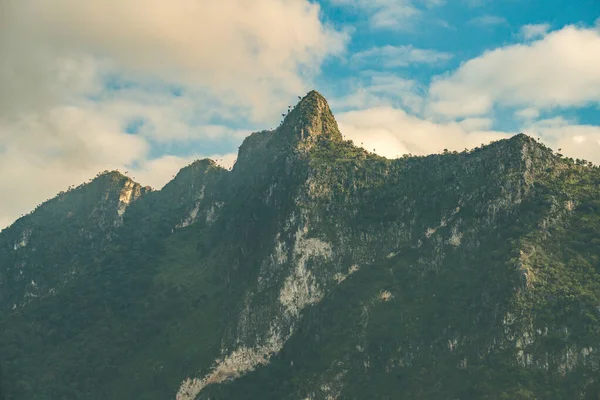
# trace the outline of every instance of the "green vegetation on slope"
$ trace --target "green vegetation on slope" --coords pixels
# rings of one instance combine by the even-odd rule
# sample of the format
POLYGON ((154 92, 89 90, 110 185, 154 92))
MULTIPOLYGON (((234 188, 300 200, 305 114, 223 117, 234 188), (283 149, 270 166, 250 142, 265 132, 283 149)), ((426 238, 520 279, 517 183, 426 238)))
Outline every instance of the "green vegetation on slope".
POLYGON ((204 159, 185 167, 162 191, 147 191, 117 173, 104 174, 89 184, 60 195, 0 234, 0 298, 4 301, 0 319, 0 352, 7 400, 128 399, 173 399, 185 377, 204 378, 237 348, 258 356, 261 344, 271 339, 282 346, 265 366, 232 360, 229 371, 202 390, 198 398, 227 399, 343 398, 470 399, 596 399, 599 392, 600 306, 600 170, 579 160, 563 159, 524 134, 467 152, 387 160, 343 140, 324 98, 313 91, 289 114, 277 130, 254 133, 243 142, 236 166, 229 172, 204 159), (122 196, 126 187, 136 191, 123 213, 122 196))

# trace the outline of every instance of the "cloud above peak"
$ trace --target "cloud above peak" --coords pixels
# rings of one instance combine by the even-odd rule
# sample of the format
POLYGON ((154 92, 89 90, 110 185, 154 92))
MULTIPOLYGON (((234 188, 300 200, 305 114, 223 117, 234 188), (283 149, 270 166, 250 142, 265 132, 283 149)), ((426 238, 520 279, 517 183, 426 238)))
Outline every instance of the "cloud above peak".
POLYGON ((544 38, 528 44, 515 44, 488 51, 479 56, 464 63, 455 72, 435 78, 430 87, 430 113, 452 117, 461 117, 483 115, 491 111, 493 106, 522 108, 534 107, 540 110, 581 106, 600 101, 600 48, 600 32, 594 29, 574 26, 568 26, 548 34, 544 38))
POLYGON ((450 60, 453 56, 452 54, 431 49, 425 49, 417 48, 411 45, 394 46, 389 45, 378 47, 374 47, 364 51, 354 53, 349 60, 360 65, 374 63, 387 68, 404 67, 413 64, 436 64, 450 60))
POLYGON ((540 24, 528 24, 521 27, 520 34, 525 40, 529 40, 534 39, 545 36, 550 29, 550 25, 547 23, 542 23, 540 24))

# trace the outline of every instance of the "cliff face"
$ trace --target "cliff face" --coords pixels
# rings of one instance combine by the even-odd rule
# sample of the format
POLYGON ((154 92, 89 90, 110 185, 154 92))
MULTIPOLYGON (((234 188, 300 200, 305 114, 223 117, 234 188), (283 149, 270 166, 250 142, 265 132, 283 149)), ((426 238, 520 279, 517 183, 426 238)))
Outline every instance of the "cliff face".
POLYGON ((593 398, 598 392, 598 350, 600 338, 600 216, 599 169, 563 159, 524 134, 467 152, 388 160, 344 141, 324 97, 312 91, 288 114, 278 129, 251 134, 241 146, 237 163, 229 172, 204 159, 185 168, 163 190, 151 192, 116 174, 104 174, 88 185, 54 199, 0 234, 0 294, 3 304, 1 342, 9 398, 30 399, 85 398, 94 399, 323 398, 593 398), (32 301, 29 279, 46 288, 32 301), (27 275, 21 281, 14 271, 20 267, 27 275), (116 175, 113 187, 101 182, 116 175), (77 224, 72 223, 68 214, 78 215, 77 224))

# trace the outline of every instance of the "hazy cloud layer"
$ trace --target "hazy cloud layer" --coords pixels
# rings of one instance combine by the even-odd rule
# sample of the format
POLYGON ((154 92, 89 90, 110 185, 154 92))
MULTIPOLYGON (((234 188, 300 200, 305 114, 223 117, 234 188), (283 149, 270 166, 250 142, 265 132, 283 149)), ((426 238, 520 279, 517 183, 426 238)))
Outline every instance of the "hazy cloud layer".
POLYGON ((445 4, 445 0, 331 0, 332 4, 355 8, 358 12, 367 16, 369 21, 370 26, 376 29, 393 30, 412 30, 421 22, 424 15, 425 10, 445 4))
POLYGON ((339 111, 362 109, 384 106, 394 106, 408 110, 416 114, 420 113, 424 103, 424 95, 426 91, 426 87, 414 80, 403 78, 391 73, 367 70, 361 72, 357 78, 350 79, 343 84, 347 89, 348 94, 337 98, 330 99, 331 106, 339 111))
POLYGON ((526 40, 534 39, 545 36, 549 30, 551 26, 547 23, 543 23, 541 24, 528 24, 521 27, 520 33, 522 37, 526 40))
POLYGON ((414 64, 437 64, 451 59, 453 55, 449 53, 428 49, 424 49, 416 48, 410 45, 396 46, 387 45, 380 47, 376 47, 360 52, 355 53, 350 57, 350 62, 355 63, 359 66, 362 64, 370 64, 374 63, 387 68, 402 67, 414 64))

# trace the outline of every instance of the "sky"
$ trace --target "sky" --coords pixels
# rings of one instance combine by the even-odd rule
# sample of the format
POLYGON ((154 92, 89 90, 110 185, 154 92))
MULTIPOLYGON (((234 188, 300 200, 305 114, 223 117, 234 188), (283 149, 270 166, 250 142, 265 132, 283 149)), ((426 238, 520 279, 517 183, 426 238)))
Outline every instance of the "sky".
POLYGON ((418 155, 469 148, 524 132, 567 156, 600 163, 600 0, 587 0, 97 0, 0 0, 0 215, 0 230, 65 188, 86 182, 100 171, 118 169, 144 185, 160 189, 182 167, 199 158, 211 157, 227 168, 234 163, 239 145, 249 133, 278 126, 283 112, 312 88, 325 95, 345 137, 391 159, 407 153, 418 155))

